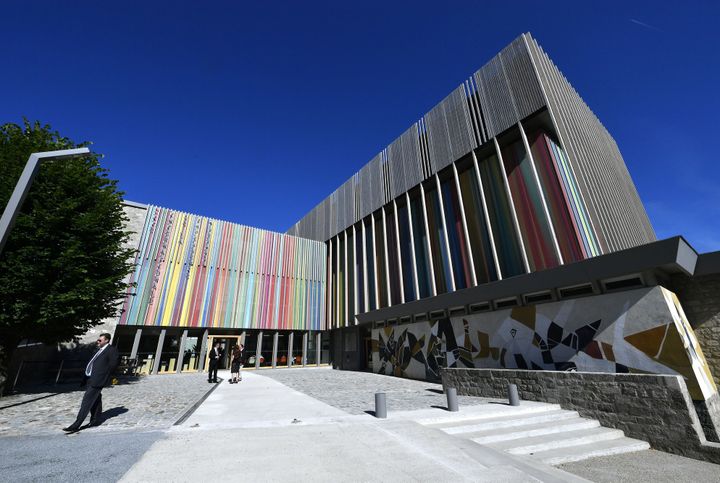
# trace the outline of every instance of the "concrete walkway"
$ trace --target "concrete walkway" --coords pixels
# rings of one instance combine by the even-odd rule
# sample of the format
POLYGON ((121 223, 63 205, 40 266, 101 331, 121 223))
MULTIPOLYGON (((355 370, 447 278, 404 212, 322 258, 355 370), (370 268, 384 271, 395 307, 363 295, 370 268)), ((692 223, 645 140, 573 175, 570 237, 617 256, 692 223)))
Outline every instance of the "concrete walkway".
MULTIPOLYGON (((169 431, 166 438, 156 442, 124 476, 123 481, 202 481, 231 478, 273 481, 578 481, 582 479, 551 467, 528 461, 458 438, 418 423, 429 419, 467 418, 483 410, 498 410, 497 404, 483 404, 462 409, 460 413, 450 413, 440 408, 429 408, 418 411, 390 412, 388 420, 379 420, 368 414, 351 414, 292 389, 257 372, 245 372, 241 384, 222 383, 185 422, 169 431)), ((227 381, 229 374, 222 372, 221 377, 227 381)))
POLYGON ((335 422, 352 416, 345 412, 292 389, 254 371, 245 371, 241 382, 237 384, 229 384, 230 373, 226 371, 220 371, 219 376, 224 380, 183 424, 176 428, 180 430, 189 428, 220 429, 289 426, 295 421, 302 421, 306 423, 335 422))

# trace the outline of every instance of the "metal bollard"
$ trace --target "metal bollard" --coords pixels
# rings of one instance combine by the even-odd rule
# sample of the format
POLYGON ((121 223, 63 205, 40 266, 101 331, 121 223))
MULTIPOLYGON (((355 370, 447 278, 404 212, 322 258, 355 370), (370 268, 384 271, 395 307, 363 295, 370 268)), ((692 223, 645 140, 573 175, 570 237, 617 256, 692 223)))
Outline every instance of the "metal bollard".
POLYGON ((520 401, 518 393, 517 386, 514 384, 509 384, 508 387, 508 391, 509 405, 514 406, 518 406, 520 405, 520 401))
POLYGON ((447 403, 448 411, 455 412, 459 411, 458 405, 457 392, 456 388, 451 387, 446 389, 447 403))
POLYGON ((387 418, 386 398, 386 394, 383 392, 375 393, 375 417, 380 418, 387 418))

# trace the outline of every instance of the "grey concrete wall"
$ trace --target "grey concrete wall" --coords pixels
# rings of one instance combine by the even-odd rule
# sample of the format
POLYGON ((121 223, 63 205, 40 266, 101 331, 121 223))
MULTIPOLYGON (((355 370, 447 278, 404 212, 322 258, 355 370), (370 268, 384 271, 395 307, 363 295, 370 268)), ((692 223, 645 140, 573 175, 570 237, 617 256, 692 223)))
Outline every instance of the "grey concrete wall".
MULTIPOLYGON (((566 372, 489 369, 470 369, 442 368, 441 375, 444 388, 455 387, 460 395, 487 397, 507 397, 507 385, 512 383, 517 385, 521 399, 560 404, 565 409, 576 410, 581 416, 596 419, 604 426, 623 430, 627 436, 647 441, 656 449, 697 459, 720 463, 720 443, 708 442, 682 377, 669 375, 566 372)), ((718 402, 712 400, 707 415, 717 414, 718 402)))
MULTIPOLYGON (((138 249, 142 232, 144 226, 147 213, 147 208, 142 205, 134 203, 128 202, 123 205, 123 209, 128 219, 126 229, 130 236, 124 248, 138 249)), ((118 302, 118 315, 103 320, 102 323, 88 330, 80 339, 78 344, 93 344, 99 335, 106 332, 114 335, 119 318, 123 302, 118 302)), ((129 282, 130 274, 124 280, 125 283, 129 282)))
POLYGON ((702 275, 691 278, 679 275, 675 277, 667 284, 677 295, 681 302, 686 315, 693 328, 716 384, 720 386, 720 273, 702 275))

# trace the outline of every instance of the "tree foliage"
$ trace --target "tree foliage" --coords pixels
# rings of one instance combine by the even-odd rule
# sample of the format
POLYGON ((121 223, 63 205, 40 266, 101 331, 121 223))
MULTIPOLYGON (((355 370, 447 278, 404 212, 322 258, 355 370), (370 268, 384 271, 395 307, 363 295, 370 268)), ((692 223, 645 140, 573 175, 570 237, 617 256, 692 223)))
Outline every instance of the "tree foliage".
MULTIPOLYGON (((126 287, 123 280, 130 268, 129 259, 133 250, 126 248, 127 236, 124 230, 125 216, 121 205, 122 193, 118 191, 117 182, 108 178, 108 171, 100 166, 98 155, 42 163, 0 258, 0 358, 6 362, 19 341, 26 338, 47 343, 65 342, 79 336, 105 318, 115 315, 118 301, 124 294, 126 287)), ((25 121, 23 125, 7 124, 0 126, 0 206, 4 209, 30 154, 34 152, 76 148, 87 144, 77 144, 45 125, 25 121)), ((0 374, 6 365, 0 362, 0 374)))

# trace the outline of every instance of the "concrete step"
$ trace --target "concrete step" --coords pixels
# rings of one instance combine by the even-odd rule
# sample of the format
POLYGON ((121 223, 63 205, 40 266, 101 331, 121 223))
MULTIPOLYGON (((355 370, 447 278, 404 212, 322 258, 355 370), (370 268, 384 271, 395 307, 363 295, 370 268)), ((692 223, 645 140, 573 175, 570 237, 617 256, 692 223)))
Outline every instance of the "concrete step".
POLYGON ((528 454, 532 458, 551 465, 558 465, 566 463, 580 461, 595 457, 612 455, 646 450, 650 448, 649 444, 646 442, 625 437, 621 438, 601 441, 569 447, 555 448, 528 454))
MULTIPOLYGON (((480 421, 492 419, 505 416, 517 416, 540 413, 561 409, 559 405, 555 404, 542 403, 523 401, 520 406, 510 406, 506 404, 489 404, 474 406, 462 406, 459 412, 451 413, 447 412, 439 416, 433 410, 433 416, 427 417, 417 417, 416 414, 411 414, 412 420, 429 427, 439 428, 440 427, 449 427, 455 425, 462 425, 470 421, 480 421)), ((402 414, 401 411, 396 414, 402 414)))
POLYGON ((472 420, 459 423, 454 423, 450 425, 436 425, 435 427, 449 434, 458 434, 489 430, 530 425, 539 423, 565 420, 578 417, 577 411, 555 410, 550 410, 530 414, 512 415, 480 420, 472 420))
POLYGON ((445 433, 476 444, 522 458, 527 458, 540 464, 558 465, 599 456, 612 455, 649 449, 649 443, 625 437, 621 430, 601 427, 598 421, 579 417, 577 411, 563 410, 557 405, 536 404, 532 405, 513 407, 505 405, 498 409, 483 406, 472 411, 479 411, 474 414, 459 414, 449 415, 443 420, 428 418, 425 422, 419 421, 426 426, 445 433))
POLYGON ((540 452, 558 448, 564 448, 588 444, 597 442, 623 438, 625 434, 620 430, 598 426, 593 428, 565 431, 506 441, 495 443, 490 445, 491 447, 514 454, 528 454, 540 452))
POLYGON ((523 426, 487 430, 464 434, 462 436, 466 437, 479 444, 489 444, 504 441, 511 441, 539 436, 571 431, 578 430, 587 430, 601 426, 598 421, 576 417, 558 421, 553 421, 527 425, 523 426))

